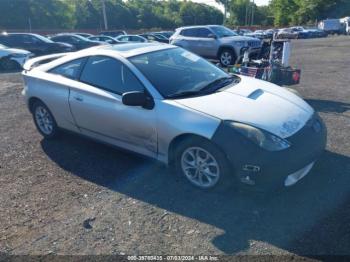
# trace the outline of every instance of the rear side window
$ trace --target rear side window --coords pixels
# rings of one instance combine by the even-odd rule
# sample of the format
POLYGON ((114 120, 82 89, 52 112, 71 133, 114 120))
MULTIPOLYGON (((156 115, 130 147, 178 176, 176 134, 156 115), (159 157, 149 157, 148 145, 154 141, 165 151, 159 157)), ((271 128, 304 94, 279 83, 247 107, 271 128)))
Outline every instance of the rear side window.
POLYGON ((87 58, 81 58, 69 62, 54 68, 49 71, 50 73, 59 75, 75 80, 79 78, 79 74, 83 65, 87 58))
POLYGON ((116 59, 104 56, 94 56, 90 57, 85 66, 80 79, 83 82, 104 90, 112 92, 121 95, 126 92, 133 91, 143 91, 144 89, 143 85, 139 81, 136 77, 126 66, 116 59))
POLYGON ((197 31, 197 35, 195 36, 202 38, 208 38, 210 34, 212 34, 210 30, 206 28, 198 28, 197 31))
POLYGON ((180 35, 184 36, 195 37, 197 33, 197 30, 195 28, 191 28, 189 29, 183 29, 180 34, 180 35))

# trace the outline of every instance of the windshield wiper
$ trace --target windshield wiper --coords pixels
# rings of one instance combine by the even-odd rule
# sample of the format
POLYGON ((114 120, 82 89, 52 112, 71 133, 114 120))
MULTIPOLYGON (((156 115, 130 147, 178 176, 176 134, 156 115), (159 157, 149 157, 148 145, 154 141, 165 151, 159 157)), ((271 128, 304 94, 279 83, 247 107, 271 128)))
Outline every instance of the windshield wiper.
POLYGON ((168 95, 168 96, 165 97, 169 98, 180 98, 192 96, 198 95, 198 94, 202 92, 199 90, 191 90, 187 91, 182 91, 168 95))
POLYGON ((236 77, 234 76, 231 76, 227 77, 222 77, 215 80, 206 85, 200 89, 198 90, 193 90, 181 91, 168 95, 167 98, 180 98, 194 96, 198 95, 207 94, 214 92, 232 83, 236 77))
POLYGON ((201 89, 200 90, 201 92, 205 91, 209 91, 209 90, 213 92, 233 82, 235 78, 234 76, 230 76, 228 77, 222 77, 215 80, 211 82, 205 86, 201 89))

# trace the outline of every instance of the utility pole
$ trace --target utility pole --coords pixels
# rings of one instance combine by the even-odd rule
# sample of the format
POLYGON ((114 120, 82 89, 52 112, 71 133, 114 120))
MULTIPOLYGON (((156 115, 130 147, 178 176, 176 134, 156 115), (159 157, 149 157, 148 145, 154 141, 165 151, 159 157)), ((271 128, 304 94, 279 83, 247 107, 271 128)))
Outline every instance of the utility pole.
POLYGON ((30 34, 32 31, 31 18, 29 17, 28 20, 29 30, 30 34))
POLYGON ((253 0, 252 9, 251 26, 252 25, 254 25, 254 16, 255 4, 255 0, 253 0))
POLYGON ((226 24, 227 12, 228 4, 228 0, 225 0, 224 5, 224 22, 223 20, 224 24, 226 24))
POLYGON ((106 12, 105 0, 101 0, 102 4, 102 10, 104 22, 104 29, 107 30, 108 30, 108 24, 106 12))

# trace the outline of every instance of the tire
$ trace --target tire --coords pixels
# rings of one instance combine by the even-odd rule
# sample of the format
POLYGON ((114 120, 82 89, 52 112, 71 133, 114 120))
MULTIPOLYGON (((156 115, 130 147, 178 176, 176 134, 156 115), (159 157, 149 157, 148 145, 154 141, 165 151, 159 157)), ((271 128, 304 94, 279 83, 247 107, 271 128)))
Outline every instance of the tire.
POLYGON ((33 119, 36 126, 36 127, 42 136, 46 139, 52 139, 57 137, 59 133, 59 129, 55 120, 51 112, 48 108, 44 103, 40 101, 36 101, 31 108, 33 119))
POLYGON ((210 190, 221 191, 226 190, 232 186, 234 179, 234 175, 229 163, 224 154, 216 145, 205 139, 197 137, 192 137, 184 140, 176 146, 174 154, 174 165, 176 173, 180 175, 197 188, 204 190, 210 190), (194 154, 197 154, 197 159, 193 158, 194 154), (208 157, 206 161, 204 160, 206 157, 206 152, 208 157), (212 175, 208 175, 209 172, 212 175))
POLYGON ((219 58, 220 64, 224 67, 230 66, 231 65, 235 63, 236 59, 237 59, 235 54, 233 50, 225 48, 226 49, 222 49, 219 54, 219 58))
POLYGON ((4 58, 0 60, 0 67, 6 71, 10 71, 15 70, 20 68, 20 66, 17 62, 12 60, 8 58, 4 58))

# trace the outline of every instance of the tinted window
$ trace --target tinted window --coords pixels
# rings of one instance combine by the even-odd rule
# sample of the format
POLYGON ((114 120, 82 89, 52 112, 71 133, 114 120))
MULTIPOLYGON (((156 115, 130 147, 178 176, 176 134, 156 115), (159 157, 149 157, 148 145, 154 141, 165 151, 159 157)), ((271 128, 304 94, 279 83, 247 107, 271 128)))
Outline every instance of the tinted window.
POLYGON ((50 70, 49 72, 55 74, 61 75, 71 79, 77 79, 79 75, 81 67, 86 59, 87 58, 83 58, 75 60, 74 60, 59 66, 55 68, 50 70))
POLYGON ((130 38, 126 36, 124 37, 120 37, 119 40, 124 41, 128 41, 129 39, 130 38))
POLYGON ((236 36, 238 35, 231 30, 223 26, 211 26, 210 29, 215 32, 215 33, 219 38, 224 37, 236 36))
POLYGON ((196 35, 196 29, 194 28, 190 29, 183 29, 180 34, 184 36, 195 37, 196 35))
POLYGON ((211 31, 206 28, 198 28, 197 31, 197 35, 195 36, 203 38, 208 38, 211 33, 212 35, 211 31))
POLYGON ((120 95, 126 92, 133 91, 142 91, 145 89, 142 85, 130 70, 124 65, 120 62, 113 58, 102 56, 93 56, 95 57, 90 57, 85 66, 80 79, 83 82, 94 86, 120 95))
POLYGON ((23 41, 25 43, 29 43, 31 44, 43 42, 40 39, 35 37, 31 35, 19 35, 17 36, 19 40, 20 38, 22 42, 23 41))

